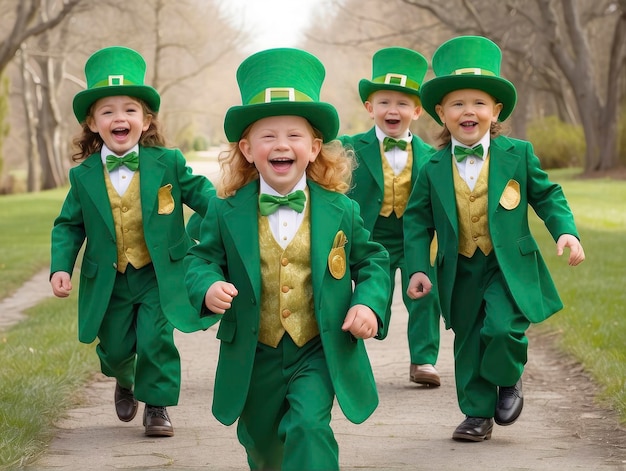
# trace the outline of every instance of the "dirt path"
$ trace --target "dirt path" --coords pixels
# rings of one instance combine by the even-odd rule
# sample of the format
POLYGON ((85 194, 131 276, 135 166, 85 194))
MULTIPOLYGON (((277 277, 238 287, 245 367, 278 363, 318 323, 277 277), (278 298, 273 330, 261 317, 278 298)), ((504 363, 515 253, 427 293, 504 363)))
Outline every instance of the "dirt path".
MULTIPOLYGON (((453 379, 452 334, 448 331, 443 332, 438 367, 442 376, 442 387, 435 389, 422 388, 408 381, 408 350, 405 331, 407 316, 396 291, 393 317, 388 338, 382 342, 372 340, 367 343, 380 394, 380 405, 372 417, 362 425, 350 424, 336 407, 333 422, 340 448, 340 462, 344 471, 372 469, 385 470, 604 470, 626 471, 626 429, 619 426, 616 414, 594 405, 595 387, 576 363, 556 352, 551 337, 530 332, 529 359, 524 377, 525 408, 519 420, 510 427, 495 427, 492 440, 480 443, 461 443, 451 440, 451 433, 463 418, 457 405, 453 379)), ((58 431, 47 452, 29 468, 41 470, 161 469, 180 470, 201 469, 224 471, 247 468, 243 451, 237 442, 235 427, 224 427, 213 418, 210 410, 215 363, 219 346, 214 327, 207 331, 188 335, 177 333, 176 340, 182 355, 183 381, 179 406, 169 409, 176 433, 174 437, 157 439, 144 437, 140 415, 131 423, 120 423, 115 416, 112 399, 114 382, 100 375, 86 389, 84 406, 68 412, 67 417, 58 424, 58 431)), ((29 287, 12 297, 12 303, 0 302, 0 329, 3 318, 10 316, 17 322, 26 298, 28 306, 51 294, 46 274, 33 280, 29 287)))
MULTIPOLYGON (((593 400, 596 389, 577 364, 554 352, 551 337, 531 334, 531 347, 524 379, 526 405, 521 418, 511 427, 495 427, 492 440, 481 443, 461 443, 451 440, 451 433, 462 419, 457 405, 453 381, 452 334, 448 331, 443 333, 439 364, 443 385, 437 389, 420 388, 408 381, 408 349, 405 334, 407 315, 396 297, 389 337, 384 341, 367 341, 380 395, 380 406, 371 418, 360 426, 349 423, 337 408, 334 413, 334 426, 340 446, 340 459, 343 470, 431 470, 613 470, 626 471, 626 430, 619 426, 614 413, 595 406, 593 400)), ((223 470, 246 469, 244 454, 236 439, 234 427, 224 427, 211 416, 210 406, 218 343, 213 329, 191 335, 177 334, 176 338, 182 355, 183 383, 179 406, 169 409, 177 433, 173 438, 158 439, 143 437, 140 415, 130 424, 119 422, 115 416, 112 399, 114 382, 100 375, 86 388, 84 406, 68 412, 67 417, 58 424, 58 431, 47 452, 29 468, 38 470, 131 469, 196 469, 223 470)), ((0 304, 0 318, 20 316, 10 312, 18 306, 29 306, 50 294, 46 276, 39 274, 26 289, 0 304)))

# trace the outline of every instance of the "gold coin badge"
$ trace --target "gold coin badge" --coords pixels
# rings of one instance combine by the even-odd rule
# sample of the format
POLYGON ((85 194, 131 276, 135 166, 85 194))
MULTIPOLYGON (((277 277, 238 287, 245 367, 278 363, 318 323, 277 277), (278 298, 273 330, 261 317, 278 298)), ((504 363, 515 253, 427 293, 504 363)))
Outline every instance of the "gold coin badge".
POLYGON ((336 279, 341 279, 345 275, 346 269, 346 256, 344 247, 347 243, 347 239, 343 231, 339 230, 334 239, 333 246, 328 257, 328 265, 331 275, 336 279))

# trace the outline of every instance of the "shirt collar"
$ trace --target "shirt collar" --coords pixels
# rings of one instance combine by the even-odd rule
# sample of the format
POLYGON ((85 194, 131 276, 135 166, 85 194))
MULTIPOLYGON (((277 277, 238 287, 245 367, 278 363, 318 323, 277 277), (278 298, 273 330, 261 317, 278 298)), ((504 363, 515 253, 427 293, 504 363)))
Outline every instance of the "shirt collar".
POLYGON ((101 159, 104 164, 106 164, 106 157, 109 155, 115 155, 119 157, 123 157, 127 154, 134 151, 135 152, 139 153, 139 144, 137 144, 130 149, 121 156, 118 156, 115 152, 111 151, 103 142, 101 150, 101 159))
MULTIPOLYGON (((375 130, 377 138, 381 143, 383 141, 385 137, 390 137, 392 136, 388 136, 377 126, 375 126, 375 130)), ((412 136, 409 130, 407 130, 403 135, 396 139, 399 140, 403 140, 409 142, 411 141, 412 137, 412 136)))
MULTIPOLYGON (((260 181, 260 193, 263 193, 276 196, 285 196, 278 192, 273 188, 265 181, 261 175, 259 175, 260 181)), ((299 190, 306 190, 306 173, 304 173, 299 181, 289 193, 299 190)))
POLYGON ((484 159, 488 154, 489 149, 490 145, 490 131, 488 131, 479 141, 475 143, 471 146, 468 146, 459 142, 459 141, 452 136, 451 141, 452 146, 451 148, 453 153, 455 145, 456 146, 468 148, 469 147, 474 147, 480 144, 483 146, 483 151, 484 153, 482 157, 484 159))

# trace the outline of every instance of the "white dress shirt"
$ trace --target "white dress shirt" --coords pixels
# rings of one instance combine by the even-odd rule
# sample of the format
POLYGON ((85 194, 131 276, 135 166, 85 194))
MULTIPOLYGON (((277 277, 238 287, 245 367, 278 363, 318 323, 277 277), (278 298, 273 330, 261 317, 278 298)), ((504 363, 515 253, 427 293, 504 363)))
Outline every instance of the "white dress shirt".
MULTIPOLYGON (((384 156, 396 175, 400 174, 404 169, 406 167, 408 159, 408 152, 397 147, 395 147, 389 151, 383 152, 384 156)), ((389 137, 377 126, 375 128, 376 135, 380 143, 382 143, 385 137, 389 137)), ((403 135, 395 140, 403 140, 410 144, 412 137, 411 133, 407 130, 403 135)))
MULTIPOLYGON (((301 213, 294 210, 287 206, 280 206, 277 211, 267 216, 271 231, 275 239, 284 250, 294 237, 304 218, 304 214, 308 203, 308 195, 305 203, 305 207, 301 213)), ((263 179, 260 175, 260 193, 263 193, 276 196, 286 196, 279 193, 271 187, 263 179)), ((290 193, 299 190, 306 191, 306 175, 305 173, 290 193)))
POLYGON ((490 142, 490 132, 487 132, 480 140, 472 146, 469 146, 462 144, 453 137, 451 139, 452 158, 458 169, 460 176, 467 184, 471 192, 473 190, 489 150, 490 142), (483 157, 479 158, 472 156, 468 157, 461 162, 457 161, 454 155, 454 147, 457 146, 468 148, 469 147, 474 147, 479 144, 482 144, 483 148, 483 157))
MULTIPOLYGON (((121 165, 114 170, 108 173, 112 184, 120 196, 123 196, 126 191, 135 172, 128 169, 125 165, 121 165)), ((115 155, 121 158, 132 151, 139 153, 139 145, 137 144, 122 156, 119 156, 107 148, 108 147, 103 143, 101 151, 101 159, 106 169, 106 157, 109 155, 115 155)))

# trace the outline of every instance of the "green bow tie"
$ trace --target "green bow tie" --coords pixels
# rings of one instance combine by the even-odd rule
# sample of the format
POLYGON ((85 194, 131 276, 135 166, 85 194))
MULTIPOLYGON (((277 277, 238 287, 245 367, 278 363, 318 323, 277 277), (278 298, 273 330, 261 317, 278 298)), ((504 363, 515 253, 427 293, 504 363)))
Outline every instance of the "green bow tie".
POLYGON ((286 196, 275 196, 267 194, 261 194, 259 198, 259 208, 262 216, 267 216, 274 213, 281 206, 288 206, 292 209, 300 213, 303 211, 306 200, 306 196, 303 190, 298 190, 286 196))
POLYGON ((139 164, 139 158, 137 152, 131 152, 124 156, 125 157, 120 158, 114 155, 108 155, 106 158, 106 166, 108 171, 110 172, 116 169, 120 166, 125 165, 129 170, 134 171, 138 170, 139 164))
POLYGON ((470 156, 474 156, 478 157, 482 159, 483 157, 483 145, 479 144, 472 148, 457 146, 454 147, 454 156, 458 162, 462 162, 466 157, 470 156))
POLYGON ((404 140, 397 140, 389 137, 385 137, 383 140, 383 147, 385 152, 392 150, 394 147, 398 147, 400 149, 404 151, 407 149, 407 142, 404 140))

